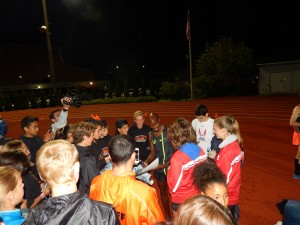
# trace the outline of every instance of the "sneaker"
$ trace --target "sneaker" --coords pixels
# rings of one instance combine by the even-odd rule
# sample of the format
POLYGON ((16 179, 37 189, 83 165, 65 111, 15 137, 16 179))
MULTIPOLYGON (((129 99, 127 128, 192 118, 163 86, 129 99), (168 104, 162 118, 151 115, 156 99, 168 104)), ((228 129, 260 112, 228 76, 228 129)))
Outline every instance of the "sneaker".
POLYGON ((300 175, 293 174, 293 178, 296 179, 300 179, 300 175))

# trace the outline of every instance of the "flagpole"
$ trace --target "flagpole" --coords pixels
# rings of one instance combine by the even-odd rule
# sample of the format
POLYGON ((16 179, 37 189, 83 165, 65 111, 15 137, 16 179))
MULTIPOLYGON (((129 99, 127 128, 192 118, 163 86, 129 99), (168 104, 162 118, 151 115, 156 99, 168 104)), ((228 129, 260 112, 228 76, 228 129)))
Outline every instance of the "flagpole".
POLYGON ((193 100, 193 86, 192 71, 192 61, 191 46, 191 40, 190 38, 189 45, 189 64, 190 80, 190 87, 191 91, 190 89, 191 96, 191 100, 193 100))
POLYGON ((193 100, 193 87, 192 70, 192 62, 191 45, 191 41, 190 24, 190 13, 188 9, 187 20, 186 33, 187 39, 189 42, 189 65, 190 81, 190 88, 191 100, 193 100))

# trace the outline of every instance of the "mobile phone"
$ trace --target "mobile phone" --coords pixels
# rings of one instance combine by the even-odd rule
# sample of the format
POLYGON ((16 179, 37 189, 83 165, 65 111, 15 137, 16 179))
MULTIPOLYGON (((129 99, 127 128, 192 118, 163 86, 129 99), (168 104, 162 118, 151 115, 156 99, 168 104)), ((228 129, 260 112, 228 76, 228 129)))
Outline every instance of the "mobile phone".
POLYGON ((140 161, 139 154, 139 148, 135 148, 135 152, 136 152, 134 164, 137 165, 138 165, 140 161))

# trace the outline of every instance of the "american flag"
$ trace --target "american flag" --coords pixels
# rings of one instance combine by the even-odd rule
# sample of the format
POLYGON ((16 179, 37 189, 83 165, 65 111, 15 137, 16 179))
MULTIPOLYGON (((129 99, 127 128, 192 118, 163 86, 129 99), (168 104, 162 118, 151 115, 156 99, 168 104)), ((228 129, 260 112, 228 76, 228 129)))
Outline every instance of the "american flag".
POLYGON ((190 35, 190 14, 188 10, 187 18, 186 33, 187 40, 190 41, 191 36, 190 35))

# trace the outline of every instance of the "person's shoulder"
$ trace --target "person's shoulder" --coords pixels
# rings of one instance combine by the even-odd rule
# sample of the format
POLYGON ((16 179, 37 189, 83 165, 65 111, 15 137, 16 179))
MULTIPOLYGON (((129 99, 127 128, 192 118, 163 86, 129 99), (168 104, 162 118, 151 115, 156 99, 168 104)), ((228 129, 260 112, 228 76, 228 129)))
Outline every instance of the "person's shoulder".
POLYGON ((209 116, 208 121, 211 123, 215 122, 214 121, 214 119, 210 117, 209 116))
POLYGON ((147 196, 152 193, 155 193, 156 192, 154 188, 145 183, 141 181, 136 179, 136 181, 135 179, 132 185, 131 191, 140 196, 147 196))

